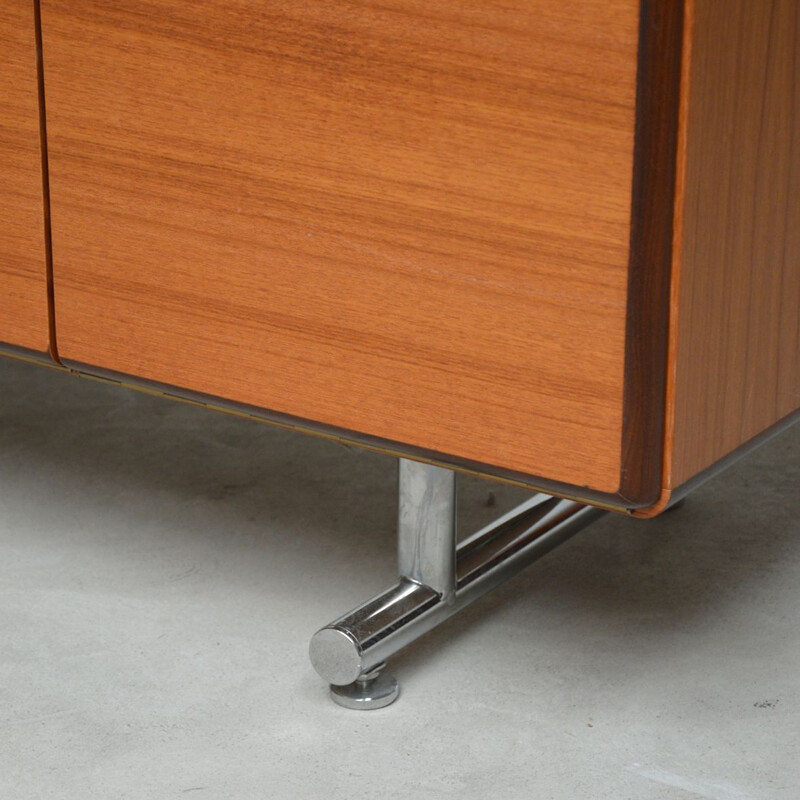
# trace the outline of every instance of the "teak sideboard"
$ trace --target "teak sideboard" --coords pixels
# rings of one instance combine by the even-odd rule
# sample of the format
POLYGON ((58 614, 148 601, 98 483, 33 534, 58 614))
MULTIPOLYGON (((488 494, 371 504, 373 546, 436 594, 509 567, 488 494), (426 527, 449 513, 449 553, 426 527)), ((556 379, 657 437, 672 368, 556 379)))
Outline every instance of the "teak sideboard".
POLYGON ((234 2, 7 0, 0 11, 0 205, 0 345, 9 353, 49 361, 75 371, 144 386, 393 452, 644 515, 656 513, 737 449, 797 418, 800 384, 800 13, 797 0, 442 0, 234 2))
MULTIPOLYGON (((391 452, 405 462, 433 465, 430 475, 401 474, 401 510, 419 511, 414 486, 424 486, 449 509, 447 472, 466 470, 606 509, 652 517, 739 454, 798 419, 800 392, 800 5, 797 0, 214 0, 196 4, 171 0, 4 0, 0 12, 0 345, 4 353, 391 452)), ((462 587, 462 571, 446 560, 439 599, 462 587)), ((332 635, 319 646, 331 658, 343 640, 332 635)))

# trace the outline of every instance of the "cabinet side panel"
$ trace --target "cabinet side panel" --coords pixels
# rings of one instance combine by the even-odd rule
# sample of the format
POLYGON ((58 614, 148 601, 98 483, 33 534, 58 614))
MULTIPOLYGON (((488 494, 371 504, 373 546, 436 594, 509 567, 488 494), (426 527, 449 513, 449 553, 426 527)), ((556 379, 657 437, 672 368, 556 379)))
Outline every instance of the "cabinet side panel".
POLYGON ((0 318, 0 345, 9 344, 39 352, 48 351, 49 331, 42 184, 42 161, 40 145, 39 107, 34 6, 32 0, 5 0, 0 6, 0 318))
POLYGON ((800 407, 800 71, 800 5, 794 0, 696 0, 688 129, 675 405, 675 433, 672 484, 675 488, 800 407))
POLYGON ((441 0, 222 2, 43 0, 42 11, 48 117, 55 290, 62 358, 495 467, 610 493, 619 489, 639 0, 441 0))

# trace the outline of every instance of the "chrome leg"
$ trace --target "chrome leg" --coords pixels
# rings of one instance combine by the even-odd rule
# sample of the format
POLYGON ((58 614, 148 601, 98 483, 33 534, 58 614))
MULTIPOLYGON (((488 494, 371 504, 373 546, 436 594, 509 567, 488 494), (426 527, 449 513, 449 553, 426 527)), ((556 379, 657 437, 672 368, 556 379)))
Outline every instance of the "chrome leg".
POLYGON ((452 471, 401 459, 399 469, 398 557, 398 583, 321 629, 311 638, 310 661, 320 676, 331 684, 331 698, 349 708, 381 708, 397 698, 397 682, 382 672, 386 660, 429 630, 574 535, 605 512, 589 506, 539 493, 456 546, 456 476, 452 471))
POLYGON ((453 471, 400 458, 398 469, 398 576, 429 587, 440 595, 443 601, 449 603, 454 599, 456 584, 456 555, 457 533, 456 508, 456 475, 453 471))

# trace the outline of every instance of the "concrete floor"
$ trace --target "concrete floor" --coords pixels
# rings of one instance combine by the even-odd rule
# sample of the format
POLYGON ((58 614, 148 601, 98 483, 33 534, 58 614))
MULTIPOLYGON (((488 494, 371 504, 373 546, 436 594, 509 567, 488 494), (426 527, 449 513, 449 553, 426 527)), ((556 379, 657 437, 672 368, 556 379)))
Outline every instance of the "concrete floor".
MULTIPOLYGON (((392 459, 11 361, 0 360, 0 798, 38 798, 327 798, 715 798, 800 798, 800 428, 793 429, 697 491, 683 508, 649 523, 608 516, 398 657, 391 666, 403 690, 394 706, 366 714, 334 707, 307 660, 307 642, 313 630, 394 581, 395 463, 392 459)), ((521 499, 521 492, 475 480, 463 480, 461 518, 473 529, 521 499), (490 489, 498 505, 486 506, 490 489)))

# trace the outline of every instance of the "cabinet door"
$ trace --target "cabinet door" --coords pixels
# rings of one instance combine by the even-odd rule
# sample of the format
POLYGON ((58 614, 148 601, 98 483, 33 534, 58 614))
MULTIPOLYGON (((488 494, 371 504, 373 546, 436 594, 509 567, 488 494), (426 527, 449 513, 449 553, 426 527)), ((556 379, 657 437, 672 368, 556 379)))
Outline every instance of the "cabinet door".
POLYGON ((60 355, 74 365, 118 372, 299 418, 306 421, 490 471, 521 473, 614 494, 620 487, 639 0, 384 0, 380 2, 220 0, 192 4, 173 0, 42 0, 50 162, 55 290, 60 355))
POLYGON ((36 33, 33 3, 28 0, 5 0, 0 6, 0 187, 0 339, 0 346, 11 345, 42 353, 48 350, 48 310, 42 186, 42 159, 40 147, 38 85, 36 58, 36 33))

